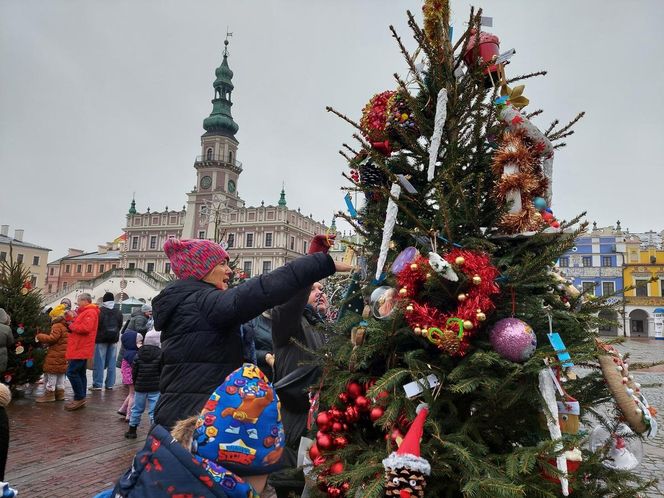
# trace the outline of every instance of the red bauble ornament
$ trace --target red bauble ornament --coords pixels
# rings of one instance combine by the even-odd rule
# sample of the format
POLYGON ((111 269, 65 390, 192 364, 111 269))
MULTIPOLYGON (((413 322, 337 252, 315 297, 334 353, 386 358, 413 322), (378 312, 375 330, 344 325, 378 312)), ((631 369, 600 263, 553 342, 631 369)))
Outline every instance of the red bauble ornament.
POLYGON ((319 449, 325 451, 329 451, 332 447, 332 438, 326 434, 321 434, 317 436, 316 443, 319 449))
POLYGON ((342 492, 340 488, 334 486, 330 486, 327 490, 327 495, 330 497, 335 498, 340 497, 342 496, 342 492))
POLYGON ((337 420, 341 418, 342 418, 342 411, 336 408, 332 408, 334 409, 328 410, 328 414, 329 414, 332 420, 337 420))
POLYGON ((375 422, 382 417, 385 411, 383 407, 378 406, 374 406, 370 411, 369 415, 371 422, 375 422))
POLYGON ((344 392, 343 392, 338 395, 338 398, 341 403, 345 405, 346 404, 349 402, 349 397, 348 393, 344 392))
POLYGON ((389 395, 388 391, 384 390, 382 391, 381 391, 377 394, 376 398, 377 402, 379 400, 386 399, 390 396, 389 395))
POLYGON ((341 422, 334 422, 332 425, 332 432, 339 433, 337 432, 342 432, 343 428, 343 426, 341 422))
POLYGON ((357 397, 355 401, 355 405, 360 412, 364 412, 369 411, 371 404, 371 403, 368 398, 362 395, 361 395, 357 397))
POLYGON ((346 414, 346 418, 349 423, 354 423, 358 421, 360 416, 360 414, 358 410, 355 406, 348 406, 345 413, 346 414))
POLYGON ((355 381, 351 381, 348 385, 346 391, 351 398, 356 398, 359 396, 364 394, 362 387, 359 383, 355 381))
POLYGON ((321 456, 317 456, 313 461, 313 463, 314 467, 318 467, 326 463, 326 461, 325 457, 321 456))
POLYGON ((376 379, 372 379, 370 380, 365 382, 364 385, 365 392, 370 390, 376 383, 376 379))
POLYGON ((344 482, 341 486, 342 491, 345 493, 349 491, 350 489, 350 484, 348 482, 344 482))
POLYGON ((330 466, 330 474, 336 475, 342 473, 344 470, 344 466, 342 462, 338 461, 337 461, 330 466))
POLYGON ((316 419, 316 423, 319 429, 323 431, 326 431, 331 423, 330 416, 327 412, 320 412, 317 417, 316 419))
POLYGON ((348 443, 348 440, 343 436, 338 436, 336 437, 335 437, 333 442, 335 447, 340 449, 346 447, 348 443))
POLYGON ((391 434, 390 435, 390 439, 394 442, 396 443, 398 439, 403 439, 403 434, 398 428, 394 428, 391 434))
POLYGON ((320 451, 318 447, 315 443, 310 446, 309 451, 309 456, 312 461, 315 461, 317 457, 318 459, 321 455, 320 451))

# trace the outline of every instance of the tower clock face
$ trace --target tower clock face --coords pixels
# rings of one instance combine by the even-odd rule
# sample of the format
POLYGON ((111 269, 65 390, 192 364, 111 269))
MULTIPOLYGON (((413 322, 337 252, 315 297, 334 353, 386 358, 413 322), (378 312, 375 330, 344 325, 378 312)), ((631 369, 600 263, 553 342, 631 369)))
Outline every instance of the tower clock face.
POLYGON ((228 191, 232 193, 234 193, 236 189, 236 185, 234 181, 233 180, 229 180, 228 183, 228 191))
POLYGON ((200 184, 201 188, 206 189, 210 188, 212 184, 212 178, 209 176, 203 176, 200 181, 200 184))

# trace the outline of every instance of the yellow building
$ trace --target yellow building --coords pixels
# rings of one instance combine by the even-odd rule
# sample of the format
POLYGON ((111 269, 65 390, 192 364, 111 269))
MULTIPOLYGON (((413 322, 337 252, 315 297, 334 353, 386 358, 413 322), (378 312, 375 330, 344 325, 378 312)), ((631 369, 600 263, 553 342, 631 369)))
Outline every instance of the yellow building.
POLYGON ((10 260, 10 254, 14 261, 21 263, 30 271, 32 285, 43 290, 46 288, 47 267, 47 260, 50 249, 46 248, 27 242, 23 241, 24 230, 16 229, 13 238, 8 235, 9 231, 9 225, 0 225, 0 261, 10 260))
POLYGON ((655 232, 649 232, 642 234, 630 234, 625 239, 625 264, 623 269, 624 287, 636 286, 636 288, 625 292, 625 318, 627 323, 626 334, 633 337, 654 337, 663 338, 664 320, 664 252, 661 235, 655 232))

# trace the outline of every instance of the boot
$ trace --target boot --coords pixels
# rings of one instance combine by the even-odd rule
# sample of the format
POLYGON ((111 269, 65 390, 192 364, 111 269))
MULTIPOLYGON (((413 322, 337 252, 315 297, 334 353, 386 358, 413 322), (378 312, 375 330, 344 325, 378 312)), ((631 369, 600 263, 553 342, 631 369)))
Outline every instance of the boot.
POLYGON ((79 400, 73 400, 66 404, 65 403, 64 409, 67 411, 74 411, 84 407, 86 403, 86 398, 79 400))
POLYGON ((125 434, 125 438, 130 439, 136 439, 137 437, 137 426, 135 426, 129 425, 128 431, 125 434))
POLYGON ((63 389, 56 389, 55 392, 55 400, 58 401, 64 401, 65 399, 65 390, 63 389))
POLYGON ((35 397, 35 402, 40 403, 51 402, 55 402, 56 400, 56 396, 54 391, 44 391, 43 395, 36 398, 35 397))

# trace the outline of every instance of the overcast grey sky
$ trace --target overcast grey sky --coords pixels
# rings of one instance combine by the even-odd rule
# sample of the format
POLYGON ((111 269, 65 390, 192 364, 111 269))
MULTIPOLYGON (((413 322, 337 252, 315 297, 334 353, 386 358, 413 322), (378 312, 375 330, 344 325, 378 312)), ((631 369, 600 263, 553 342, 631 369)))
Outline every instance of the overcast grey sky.
MULTIPOLYGON (((63 255, 68 246, 90 250, 120 234, 133 191, 139 210, 181 207, 195 182, 194 158, 199 152, 202 121, 210 112, 215 67, 219 66, 227 25, 232 33, 229 63, 234 73, 233 116, 240 126, 238 158, 245 166, 237 189, 249 205, 277 203, 282 180, 286 183, 288 205, 329 223, 332 213, 344 207, 340 172, 347 168, 337 150, 342 142, 352 140, 352 128, 323 110, 329 104, 357 119, 364 104, 374 93, 394 87, 393 72, 405 73, 405 65, 387 27, 393 23, 412 49, 405 13, 408 8, 420 16, 420 2, 409 0, 284 0, 280 1, 162 0, 0 0, 0 223, 26 229, 26 240, 53 248, 49 260, 63 255)), ((501 36, 501 51, 514 47, 518 52, 507 69, 508 76, 547 68, 549 76, 528 81, 525 93, 531 100, 530 109, 543 108, 546 112, 535 122, 545 128, 552 119, 568 120, 581 110, 588 112, 566 148, 557 153, 554 168, 554 213, 566 219, 585 209, 602 226, 619 220, 633 231, 664 228, 659 203, 664 176, 662 156, 664 66, 661 62, 664 2, 601 0, 487 0, 476 3, 495 19, 490 31, 501 36)), ((471 2, 452 0, 455 35, 461 33, 471 2)))

